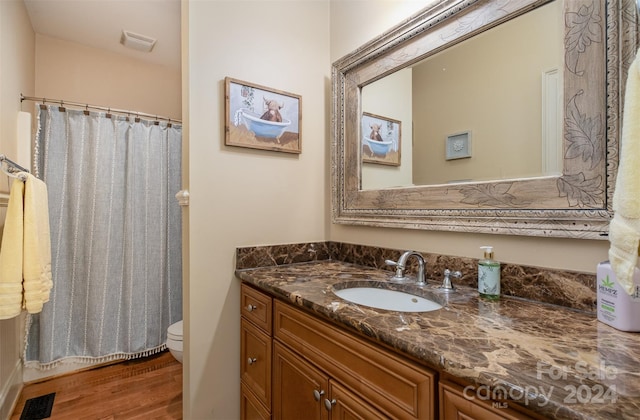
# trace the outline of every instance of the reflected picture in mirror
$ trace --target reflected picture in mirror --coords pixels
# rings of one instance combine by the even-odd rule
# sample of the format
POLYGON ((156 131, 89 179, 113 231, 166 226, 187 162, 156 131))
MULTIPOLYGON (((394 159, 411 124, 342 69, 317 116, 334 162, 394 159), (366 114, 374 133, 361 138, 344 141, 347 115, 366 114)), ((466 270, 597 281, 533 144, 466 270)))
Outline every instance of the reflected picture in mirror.
POLYGON ((446 160, 451 160, 471 158, 471 131, 466 131, 464 132, 455 134, 447 136, 445 145, 446 151, 446 160))
POLYGON ((401 122, 397 120, 377 115, 370 113, 364 112, 361 120, 363 137, 362 142, 362 148, 363 162, 395 166, 400 166, 401 162, 401 122))

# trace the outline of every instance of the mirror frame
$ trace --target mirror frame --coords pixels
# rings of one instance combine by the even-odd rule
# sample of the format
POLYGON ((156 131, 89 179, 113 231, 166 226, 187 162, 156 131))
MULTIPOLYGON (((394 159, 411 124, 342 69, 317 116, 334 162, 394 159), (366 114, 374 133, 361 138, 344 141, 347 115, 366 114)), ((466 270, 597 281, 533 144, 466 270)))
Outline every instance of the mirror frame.
POLYGON ((423 10, 337 61, 332 65, 332 222, 340 224, 450 231, 592 239, 606 239, 612 212, 612 200, 618 163, 618 148, 625 81, 628 67, 635 56, 638 40, 636 4, 634 0, 563 0, 565 23, 563 89, 563 140, 564 160, 563 175, 557 176, 426 186, 399 187, 374 190, 361 190, 362 147, 360 142, 361 90, 364 86, 477 34, 547 3, 552 0, 446 0, 423 10))

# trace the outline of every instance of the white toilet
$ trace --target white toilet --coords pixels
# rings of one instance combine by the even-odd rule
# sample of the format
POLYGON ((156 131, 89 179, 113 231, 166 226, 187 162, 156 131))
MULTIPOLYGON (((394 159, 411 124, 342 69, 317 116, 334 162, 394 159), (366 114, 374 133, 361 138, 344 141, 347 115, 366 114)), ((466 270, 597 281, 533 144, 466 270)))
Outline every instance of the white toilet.
POLYGON ((181 320, 169 326, 167 332, 167 339, 166 343, 167 347, 170 351, 174 358, 181 363, 183 362, 183 321, 181 320))

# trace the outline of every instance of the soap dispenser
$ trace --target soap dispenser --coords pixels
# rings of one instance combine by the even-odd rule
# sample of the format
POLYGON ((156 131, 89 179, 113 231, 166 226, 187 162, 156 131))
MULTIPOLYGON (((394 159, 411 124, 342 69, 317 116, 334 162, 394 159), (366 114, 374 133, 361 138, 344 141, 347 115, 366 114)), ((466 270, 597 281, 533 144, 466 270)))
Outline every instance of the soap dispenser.
POLYGON ((478 290, 481 297, 492 300, 498 299, 500 295, 500 263, 494 259, 493 248, 492 246, 483 246, 479 248, 484 249, 484 257, 478 261, 478 290))

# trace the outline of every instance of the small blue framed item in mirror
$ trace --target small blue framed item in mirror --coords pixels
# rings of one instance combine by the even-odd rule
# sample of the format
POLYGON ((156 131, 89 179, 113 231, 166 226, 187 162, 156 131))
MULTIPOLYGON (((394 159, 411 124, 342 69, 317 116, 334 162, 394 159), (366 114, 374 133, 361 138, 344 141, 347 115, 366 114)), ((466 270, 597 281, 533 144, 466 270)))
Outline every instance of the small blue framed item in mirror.
POLYGON ((471 157, 471 131, 464 132, 447 136, 446 143, 446 160, 451 160, 471 157))

